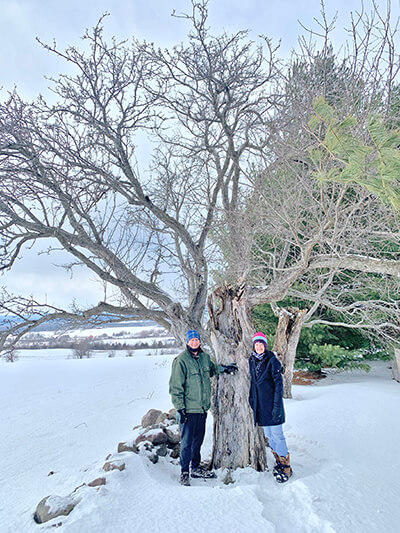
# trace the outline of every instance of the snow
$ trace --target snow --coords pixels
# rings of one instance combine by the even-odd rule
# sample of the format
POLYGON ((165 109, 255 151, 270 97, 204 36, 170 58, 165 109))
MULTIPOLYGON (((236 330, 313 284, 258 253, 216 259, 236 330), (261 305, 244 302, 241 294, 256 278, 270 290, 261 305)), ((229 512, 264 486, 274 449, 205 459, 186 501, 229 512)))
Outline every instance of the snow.
MULTIPOLYGON (((167 411, 172 407, 168 392, 168 382, 173 355, 138 356, 109 358, 105 356, 79 360, 62 357, 59 350, 33 351, 28 355, 24 350, 16 363, 0 362, 0 403, 1 407, 0 458, 0 533, 50 532, 61 523, 60 530, 66 533, 132 533, 155 530, 208 533, 256 530, 268 533, 351 533, 399 532, 398 511, 400 458, 396 452, 400 441, 398 414, 400 410, 400 384, 393 381, 387 363, 376 361, 370 374, 359 372, 334 374, 312 386, 294 386, 294 398, 286 401, 287 421, 284 427, 292 459, 294 475, 288 483, 280 485, 275 482, 271 472, 258 473, 248 467, 232 473, 235 484, 222 484, 223 471, 215 480, 191 480, 192 487, 179 486, 179 464, 166 457, 153 465, 146 457, 127 452, 117 454, 117 443, 132 441, 135 427, 150 407, 167 411), (32 517, 37 504, 47 495, 66 499, 78 486, 104 476, 107 484, 98 488, 80 487, 75 494, 80 501, 68 517, 60 516, 42 525, 35 524, 32 517), (105 472, 102 467, 110 453, 109 461, 126 463, 126 470, 105 472)), ((212 442, 212 417, 209 415, 203 459, 210 454, 212 442)), ((269 465, 273 464, 272 455, 268 452, 269 465)))

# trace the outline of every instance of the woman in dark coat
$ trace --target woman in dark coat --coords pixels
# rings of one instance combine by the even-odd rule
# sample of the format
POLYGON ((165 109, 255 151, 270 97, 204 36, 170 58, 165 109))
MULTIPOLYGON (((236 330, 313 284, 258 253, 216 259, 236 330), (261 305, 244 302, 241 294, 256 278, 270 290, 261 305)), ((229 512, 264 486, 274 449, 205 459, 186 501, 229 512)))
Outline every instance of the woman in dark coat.
POLYGON ((282 367, 275 354, 267 349, 267 339, 263 333, 257 332, 253 337, 253 350, 249 360, 250 375, 251 379, 249 401, 253 411, 255 424, 263 427, 264 434, 268 439, 268 444, 272 451, 276 460, 276 464, 273 472, 277 482, 286 482, 292 474, 292 470, 290 466, 290 457, 282 427, 285 420, 285 414, 283 402, 283 394, 282 367))

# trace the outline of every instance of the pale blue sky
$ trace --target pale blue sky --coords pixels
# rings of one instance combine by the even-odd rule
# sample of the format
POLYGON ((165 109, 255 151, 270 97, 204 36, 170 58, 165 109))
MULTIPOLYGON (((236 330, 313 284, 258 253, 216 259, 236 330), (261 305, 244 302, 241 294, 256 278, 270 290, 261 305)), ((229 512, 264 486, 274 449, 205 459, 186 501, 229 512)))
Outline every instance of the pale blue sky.
MULTIPOLYGON (((32 99, 40 92, 46 93, 47 82, 43 76, 54 76, 66 69, 64 65, 40 46, 35 39, 36 35, 49 44, 55 38, 60 49, 71 44, 79 45, 79 38, 87 28, 93 27, 101 15, 107 10, 110 14, 105 23, 106 32, 120 39, 128 38, 133 35, 153 42, 162 47, 184 40, 189 27, 186 21, 170 17, 173 9, 178 13, 190 11, 190 0, 0 0, 0 72, 1 100, 6 99, 6 91, 12 89, 15 84, 23 98, 32 99)), ((217 34, 224 30, 231 32, 248 28, 254 41, 260 33, 270 37, 276 42, 281 41, 281 55, 288 54, 297 43, 298 36, 303 32, 298 21, 313 29, 318 29, 313 17, 319 18, 321 4, 319 0, 211 0, 209 4, 209 21, 213 33, 217 34)), ((66 271, 55 267, 52 263, 64 263, 62 257, 52 259, 46 256, 37 256, 30 252, 16 266, 13 272, 0 277, 0 283, 16 293, 32 294, 37 298, 58 305, 66 305, 73 297, 84 303, 94 303, 103 298, 100 286, 88 282, 93 277, 80 270, 70 279, 66 271)), ((334 35, 337 46, 345 40, 344 27, 349 27, 350 13, 361 9, 361 0, 326 0, 325 7, 329 20, 338 12, 337 30, 334 35)), ((392 0, 392 14, 398 16, 400 9, 400 0, 392 0)), ((385 14, 387 4, 386 0, 376 0, 377 4, 385 14)), ((372 0, 365 0, 363 9, 370 13, 372 0)))
MULTIPOLYGON (((172 9, 178 12, 189 12, 191 5, 189 0, 0 0, 0 34, 1 50, 0 59, 1 85, 8 89, 15 83, 28 98, 47 87, 43 75, 54 74, 65 67, 39 46, 35 39, 36 35, 46 42, 52 42, 54 37, 61 48, 69 44, 77 44, 85 29, 93 27, 101 14, 107 11, 110 15, 105 24, 107 32, 123 39, 133 35, 153 41, 161 46, 167 46, 184 39, 188 29, 188 22, 171 17, 172 9)), ((301 20, 307 27, 318 28, 313 17, 319 17, 320 0, 211 0, 209 6, 211 28, 217 33, 223 30, 234 31, 241 29, 250 29, 254 38, 263 33, 277 42, 282 39, 282 52, 287 54, 296 43, 299 34, 302 30, 297 20, 301 20)), ((349 27, 349 12, 361 9, 361 0, 326 0, 326 11, 330 19, 338 11, 337 36, 338 42, 344 38, 343 26, 349 27)), ((399 13, 399 0, 392 0, 392 11, 399 13)), ((386 0, 378 0, 377 4, 386 12, 386 0)), ((371 0, 365 0, 365 11, 370 12, 371 0)))

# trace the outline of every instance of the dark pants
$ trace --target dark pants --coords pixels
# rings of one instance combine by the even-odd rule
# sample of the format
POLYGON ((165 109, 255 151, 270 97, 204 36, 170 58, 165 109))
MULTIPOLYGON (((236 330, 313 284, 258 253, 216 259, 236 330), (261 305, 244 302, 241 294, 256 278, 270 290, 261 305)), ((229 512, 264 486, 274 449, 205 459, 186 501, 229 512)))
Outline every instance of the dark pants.
POLYGON ((180 424, 181 441, 180 444, 180 454, 181 472, 189 472, 189 466, 191 462, 192 469, 198 467, 200 463, 200 450, 204 440, 207 414, 205 413, 187 413, 187 422, 184 424, 180 424))

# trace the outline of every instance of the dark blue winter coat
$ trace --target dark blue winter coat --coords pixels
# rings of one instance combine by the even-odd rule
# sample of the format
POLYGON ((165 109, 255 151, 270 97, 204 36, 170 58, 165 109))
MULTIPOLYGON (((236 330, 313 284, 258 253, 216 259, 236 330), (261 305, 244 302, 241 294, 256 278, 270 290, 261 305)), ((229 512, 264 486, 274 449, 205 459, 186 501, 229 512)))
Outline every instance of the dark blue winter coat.
POLYGON ((250 386, 249 402, 254 414, 254 423, 263 426, 271 426, 283 424, 285 421, 285 414, 283 402, 283 391, 282 368, 279 361, 273 352, 267 350, 264 355, 263 359, 258 363, 253 354, 249 359, 249 365, 251 381, 250 386), (256 374, 256 364, 261 365, 256 374))

